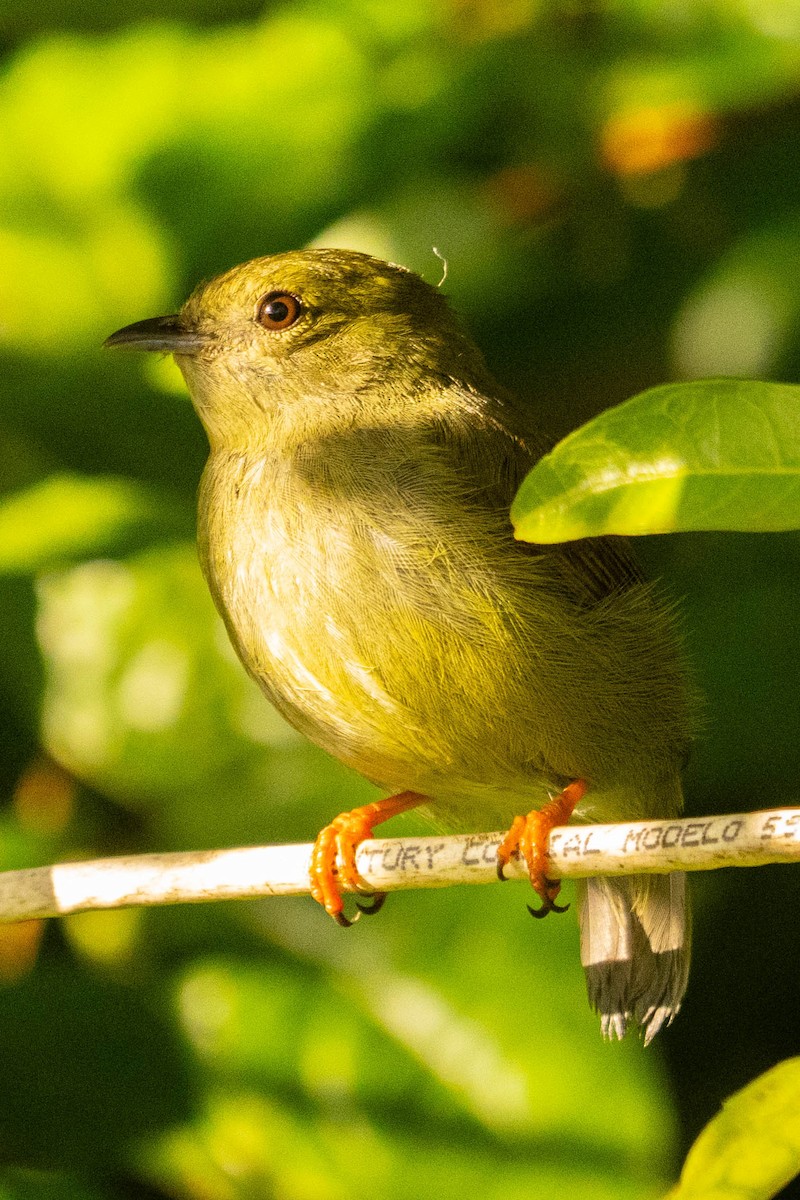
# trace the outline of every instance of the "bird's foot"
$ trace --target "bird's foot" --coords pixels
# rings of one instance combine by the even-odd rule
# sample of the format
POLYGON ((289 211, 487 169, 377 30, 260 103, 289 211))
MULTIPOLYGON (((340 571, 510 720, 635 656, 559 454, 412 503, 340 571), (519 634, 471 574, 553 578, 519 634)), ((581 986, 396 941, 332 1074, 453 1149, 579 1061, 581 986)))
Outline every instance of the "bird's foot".
POLYGON ((576 806, 583 797, 587 789, 587 781, 580 779, 571 783, 556 797, 551 800, 540 810, 533 810, 526 815, 516 817, 497 852, 497 871, 500 881, 505 879, 504 870, 513 855, 517 852, 524 858, 528 867, 531 883, 542 902, 539 908, 527 907, 533 917, 542 918, 551 912, 565 912, 569 906, 555 904, 561 888, 560 881, 550 879, 547 874, 547 849, 549 834, 554 827, 567 824, 576 806))
POLYGON ((313 849, 309 871, 312 896, 340 926, 350 927, 361 913, 371 915, 379 911, 385 901, 385 893, 373 893, 358 873, 356 865, 356 851, 361 842, 371 837, 375 826, 402 812, 426 802, 427 797, 413 792, 405 792, 340 814, 320 831, 313 849), (359 911, 353 919, 346 917, 341 893, 343 886, 346 890, 358 892, 370 898, 371 903, 355 902, 359 911))

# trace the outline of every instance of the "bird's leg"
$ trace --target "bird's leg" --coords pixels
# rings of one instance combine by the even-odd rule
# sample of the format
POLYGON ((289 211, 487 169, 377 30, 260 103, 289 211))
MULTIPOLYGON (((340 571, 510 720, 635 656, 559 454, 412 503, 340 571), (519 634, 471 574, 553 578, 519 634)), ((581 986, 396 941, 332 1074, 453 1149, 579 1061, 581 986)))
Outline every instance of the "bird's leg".
POLYGON ((527 906, 533 917, 542 918, 552 911, 565 912, 569 905, 559 906, 555 902, 561 887, 560 881, 549 879, 547 875, 547 849, 549 834, 554 827, 567 824, 576 806, 583 797, 587 789, 586 780, 579 779, 572 782, 556 797, 552 799, 539 810, 530 811, 526 816, 517 816, 497 851, 497 872, 500 880, 505 880, 504 869, 513 854, 518 851, 526 861, 532 886, 542 900, 541 906, 537 909, 527 906))
MULTIPOLYGON (((309 872, 312 896, 338 924, 348 928, 353 922, 344 915, 340 886, 345 883, 351 891, 370 892, 356 868, 356 850, 361 842, 371 837, 375 826, 398 814, 427 802, 428 797, 411 791, 407 791, 340 814, 321 830, 314 845, 309 872), (341 865, 337 867, 337 858, 341 860, 341 865)), ((384 902, 385 893, 370 893, 373 902, 368 906, 357 904, 360 912, 370 915, 378 911, 384 902)))

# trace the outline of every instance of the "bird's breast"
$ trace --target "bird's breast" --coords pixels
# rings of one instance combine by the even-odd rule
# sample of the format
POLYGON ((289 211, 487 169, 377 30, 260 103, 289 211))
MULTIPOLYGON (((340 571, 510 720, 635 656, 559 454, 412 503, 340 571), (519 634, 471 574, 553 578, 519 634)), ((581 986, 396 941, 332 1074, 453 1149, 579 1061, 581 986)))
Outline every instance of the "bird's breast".
POLYGON ((490 776, 502 788, 504 776, 523 777, 538 753, 530 738, 517 735, 509 716, 518 706, 509 690, 522 678, 530 712, 529 663, 519 673, 505 610, 493 589, 483 556, 467 537, 457 553, 436 515, 436 497, 417 494, 413 508, 405 510, 395 494, 360 496, 310 490, 279 465, 260 460, 221 464, 212 460, 204 477, 200 507, 200 551, 211 589, 241 660, 279 710, 311 739, 380 784, 431 791, 436 777, 490 776))
POLYGON ((558 551, 532 555, 515 546, 505 513, 460 496, 447 475, 416 471, 413 457, 402 462, 403 475, 381 463, 366 480, 343 469, 335 487, 315 487, 280 459, 214 455, 206 471, 200 496, 200 548, 206 576, 240 658, 274 704, 300 732, 383 787, 440 796, 444 793, 530 794, 579 777, 616 786, 618 779, 641 774, 643 761, 669 771, 685 738, 686 705, 669 619, 634 582, 594 609, 575 599, 566 587, 558 551))
POLYGON ((396 729, 405 729, 405 740, 413 740, 413 696, 405 695, 391 664, 399 649, 388 646, 385 621, 405 603, 397 594, 390 605, 383 574, 375 559, 381 540, 366 523, 335 505, 325 506, 274 465, 258 460, 239 464, 234 475, 210 463, 201 493, 200 516, 201 557, 212 591, 241 660, 279 710, 308 737, 374 779, 386 772, 381 760, 414 752, 398 749, 396 729))

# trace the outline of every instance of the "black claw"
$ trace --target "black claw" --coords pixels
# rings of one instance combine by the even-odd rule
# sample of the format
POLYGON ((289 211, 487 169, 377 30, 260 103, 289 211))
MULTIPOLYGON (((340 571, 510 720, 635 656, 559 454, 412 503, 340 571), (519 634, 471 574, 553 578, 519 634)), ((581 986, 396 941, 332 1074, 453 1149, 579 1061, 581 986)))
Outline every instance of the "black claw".
POLYGON ((380 911, 384 904, 387 897, 387 893, 378 893, 371 894, 368 898, 369 903, 363 903, 360 901, 356 901, 356 905, 360 912, 368 916, 374 915, 380 911))
POLYGON ((507 880, 504 874, 504 869, 506 864, 503 863, 498 859, 496 866, 496 870, 498 879, 502 882, 508 881, 507 880))
POLYGON ((549 897, 543 900, 542 904, 538 909, 534 909, 531 905, 525 905, 533 918, 540 919, 546 917, 550 912, 563 913, 569 909, 569 904, 563 905, 556 904, 554 900, 549 897))
POLYGON ((351 920, 345 916, 343 912, 332 914, 333 918, 338 925, 343 928, 350 928, 358 918, 358 914, 351 920))

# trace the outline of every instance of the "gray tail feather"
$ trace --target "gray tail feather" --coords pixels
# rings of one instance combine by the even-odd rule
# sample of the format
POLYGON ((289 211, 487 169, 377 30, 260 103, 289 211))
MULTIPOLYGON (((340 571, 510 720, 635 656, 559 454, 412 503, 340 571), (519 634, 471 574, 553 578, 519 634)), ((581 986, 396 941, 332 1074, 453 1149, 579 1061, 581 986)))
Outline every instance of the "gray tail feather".
POLYGON ((678 872, 667 875, 591 878, 580 882, 578 897, 581 938, 581 959, 585 970, 590 1004, 599 1013, 604 1037, 622 1039, 630 1020, 640 1025, 647 1045, 665 1024, 670 1024, 679 1009, 687 983, 690 954, 690 919, 685 873, 678 872))

